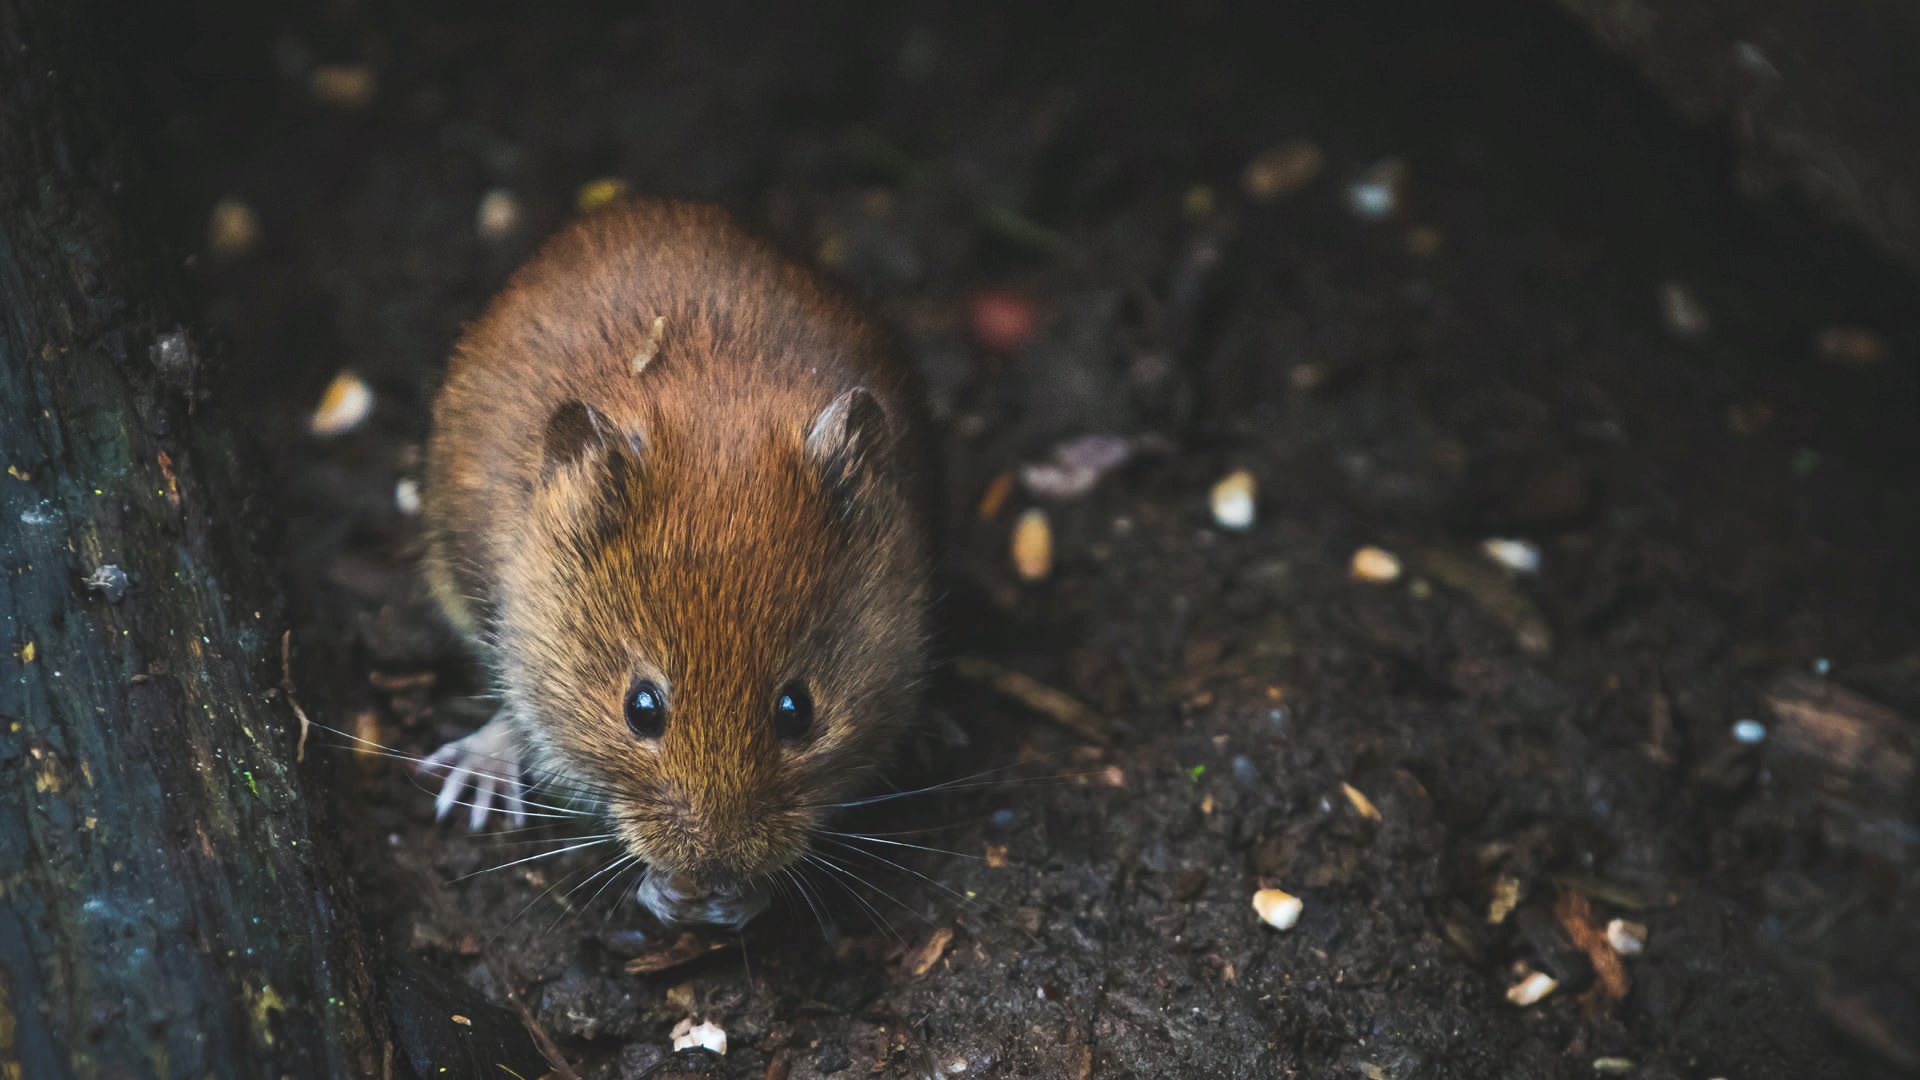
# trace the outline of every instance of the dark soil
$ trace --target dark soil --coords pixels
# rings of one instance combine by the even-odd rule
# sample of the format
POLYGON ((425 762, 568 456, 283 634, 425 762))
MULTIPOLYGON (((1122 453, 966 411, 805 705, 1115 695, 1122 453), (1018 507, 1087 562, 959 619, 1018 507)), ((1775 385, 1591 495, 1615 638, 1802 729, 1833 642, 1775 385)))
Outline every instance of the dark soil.
POLYGON ((1112 734, 1100 748, 954 666, 937 679, 901 785, 994 771, 986 782, 880 805, 858 822, 956 855, 874 845, 778 908, 718 950, 654 975, 622 971, 673 940, 616 889, 573 888, 606 864, 593 850, 462 877, 560 844, 541 834, 475 837, 431 822, 431 801, 399 763, 314 746, 358 858, 357 895, 396 952, 397 1072, 536 1075, 523 1027, 548 1035, 583 1076, 659 1076, 674 1023, 698 1015, 727 1029, 724 1077, 1585 1077, 1610 1066, 1636 1077, 1896 1076, 1920 1050, 1920 879, 1914 789, 1867 798, 1730 733, 1783 674, 1816 671, 1908 716, 1920 715, 1920 310, 1913 281, 1791 206, 1754 206, 1737 195, 1726 148, 1680 124, 1546 4, 891 5, 263 4, 203 0, 188 24, 158 32, 153 83, 188 234, 220 196, 255 207, 263 239, 251 257, 200 267, 219 334, 222 394, 251 404, 282 467, 301 700, 320 721, 420 753, 487 717, 482 681, 439 627, 417 583, 418 521, 395 508, 395 482, 418 476, 429 400, 453 335, 595 178, 722 203, 847 279, 906 331, 934 389, 952 498, 942 651, 1025 674, 1082 701, 1112 734), (994 478, 1088 432, 1134 438, 1136 459, 1083 497, 977 509, 994 478), (1255 153, 1302 136, 1324 148, 1325 170, 1297 194, 1257 203, 1239 181, 1255 153), (1038 305, 1036 338, 1003 355, 973 344, 968 302, 989 287, 1038 305), (331 441, 301 434, 323 386, 350 367, 378 393, 370 422, 331 441), (1649 926, 1647 948, 1610 987, 1569 936, 1622 915, 1649 926), (1035 504, 1052 514, 1058 563, 1048 582, 1020 584, 1006 555, 1013 516, 1035 504), (1347 208, 1346 183, 1388 156, 1409 168, 1400 215, 1364 222, 1347 208), (1259 520, 1243 533, 1212 524, 1207 489, 1235 466, 1259 477, 1259 520), (318 104, 307 89, 315 64, 369 65, 378 87, 365 107, 318 104), (1813 337, 1839 323, 1877 330, 1891 357, 1857 368, 1820 362, 1813 337), (1664 281, 1684 281, 1713 316, 1705 337, 1677 340, 1655 299, 1664 281), (497 186, 518 197, 523 225, 505 242, 480 238, 475 208, 497 186), (1408 572, 1391 586, 1351 582, 1347 560, 1364 543, 1397 552, 1408 572), (1301 895, 1306 913, 1289 933, 1261 925, 1249 900, 1265 884, 1301 895), (1476 550, 1495 535, 1538 543, 1540 574, 1507 576, 1476 550), (1524 968, 1552 971, 1561 989, 1528 1009, 1504 998, 1524 968), (940 929, 954 936, 920 975, 917 951, 940 929), (1491 898, 1512 886, 1519 907, 1491 923, 1491 898))

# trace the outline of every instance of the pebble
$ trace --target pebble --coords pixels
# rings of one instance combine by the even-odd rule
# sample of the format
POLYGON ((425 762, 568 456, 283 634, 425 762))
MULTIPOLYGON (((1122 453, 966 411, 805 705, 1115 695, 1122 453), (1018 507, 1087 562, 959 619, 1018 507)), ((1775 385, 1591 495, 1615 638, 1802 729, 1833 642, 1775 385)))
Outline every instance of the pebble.
POLYGON ((1043 509, 1033 508, 1025 511, 1016 520, 1011 539, 1011 556, 1016 571, 1023 580, 1033 582, 1042 580, 1050 575, 1053 561, 1053 543, 1049 518, 1043 509))
POLYGON ((710 1021, 696 1022, 691 1016, 679 1022, 673 1030, 671 1035, 674 1052, 692 1048, 703 1048, 724 1056, 727 1052, 727 1036, 725 1030, 710 1021))
POLYGON ((1482 542, 1482 550, 1490 559, 1512 571, 1523 574, 1534 574, 1540 570, 1541 556, 1538 546, 1524 540, 1500 538, 1491 538, 1482 542))
POLYGON ((258 217, 250 205, 236 198, 227 197, 217 201, 210 212, 207 239, 208 252, 217 260, 232 260, 248 255, 257 247, 261 233, 258 217))
POLYGON ((1639 955, 1644 951, 1648 928, 1644 924, 1618 918, 1609 921, 1605 928, 1606 939, 1613 950, 1621 956, 1639 955))
POLYGON ((371 388, 357 375, 350 371, 341 371, 335 378, 324 393, 318 407, 309 419, 309 431, 315 435, 326 437, 341 435, 355 428, 371 414, 374 398, 371 388))
POLYGON ((1392 583, 1401 576, 1402 566, 1398 557, 1380 547, 1369 545, 1356 550, 1351 559, 1349 571, 1353 580, 1376 584, 1392 583))
POLYGON ((1766 738, 1767 730, 1765 725, 1758 721, 1750 719, 1741 719, 1732 726, 1732 736, 1738 742, 1751 745, 1759 743, 1766 738))
POLYGON ((1360 219, 1373 222, 1389 220, 1398 213, 1403 201, 1408 172, 1405 162, 1397 158, 1387 158, 1376 163, 1347 188, 1347 200, 1351 212, 1360 219))
POLYGON ((1132 446, 1126 438, 1110 434, 1093 434, 1070 440, 1055 447, 1049 461, 1021 466, 1020 479, 1026 490, 1043 497, 1065 499, 1076 498, 1088 492, 1109 472, 1125 463, 1132 455, 1132 446))
POLYGON ((511 237, 520 227, 522 212, 518 198, 509 189, 495 188, 488 191, 482 196, 476 211, 476 231, 482 239, 491 242, 497 242, 511 237))
POLYGON ((1268 888, 1259 890, 1252 897, 1252 906, 1262 921, 1279 930, 1288 930, 1294 927, 1303 911, 1303 902, 1297 897, 1278 889, 1268 888))
POLYGON ((395 489, 395 506, 403 514, 409 516, 417 516, 422 510, 422 500, 419 482, 412 478, 403 478, 397 481, 395 489))
POLYGON ((1669 280, 1661 284, 1658 295, 1663 321, 1670 333, 1682 340, 1694 340, 1704 336, 1711 330, 1712 322, 1710 314, 1688 286, 1678 280, 1669 280))
POLYGON ((1256 481, 1251 471, 1240 469, 1229 473, 1214 485, 1210 493, 1210 504, 1215 522, 1223 528, 1235 530, 1244 530, 1251 527, 1256 518, 1256 481))
POLYGON ((377 87, 377 78, 372 68, 361 64, 320 65, 312 70, 308 82, 309 92, 314 100, 330 106, 355 109, 364 108, 372 103, 377 87))
POLYGON ((106 564, 96 568, 84 579, 83 584, 91 590, 99 592, 108 603, 117 604, 125 595, 130 585, 128 574, 119 566, 114 564, 106 564))
POLYGON ((1532 972, 1518 982, 1509 987, 1506 993, 1507 1000, 1516 1006, 1527 1007, 1535 1004, 1553 992, 1558 987, 1558 981, 1551 976, 1541 972, 1532 972))
POLYGON ((1243 170, 1241 180, 1246 195, 1255 202, 1269 202, 1297 192, 1313 181, 1324 167, 1324 154, 1315 142, 1301 138, 1265 150, 1250 160, 1243 170))
POLYGON ((1815 338, 1816 353, 1822 361, 1841 366, 1867 366, 1879 363, 1886 358, 1888 348, 1884 338, 1872 331, 1858 326, 1841 326, 1822 330, 1815 338))

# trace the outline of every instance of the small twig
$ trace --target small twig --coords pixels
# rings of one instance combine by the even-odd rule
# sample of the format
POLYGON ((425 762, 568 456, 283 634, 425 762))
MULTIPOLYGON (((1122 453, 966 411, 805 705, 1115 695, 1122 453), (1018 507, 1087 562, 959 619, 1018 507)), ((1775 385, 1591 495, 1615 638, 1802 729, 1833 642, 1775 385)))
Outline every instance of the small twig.
MULTIPOLYGON (((487 942, 476 937, 480 961, 487 967, 518 1014, 526 1031, 551 1068, 549 1076, 559 1080, 580 1080, 578 1073, 574 1071, 557 1044, 539 1023, 515 988, 518 981, 518 973, 491 950, 487 942)), ((419 895, 433 913, 435 920, 446 926, 471 930, 471 921, 451 899, 443 882, 431 874, 417 871, 413 876, 418 883, 419 895)))
POLYGON ((512 972, 489 955, 483 954, 482 960, 500 979, 504 992, 520 1016, 527 1031, 553 1070, 552 1075, 560 1080, 580 1080, 578 1074, 573 1070, 558 1046, 539 1023, 514 987, 514 977, 512 972))
POLYGON ((303 763, 311 722, 307 714, 298 701, 296 697, 290 662, 290 647, 291 628, 283 631, 281 646, 282 674, 281 689, 300 724, 296 753, 296 763, 303 763))
POLYGON ((1111 736, 1103 720, 1082 702, 1061 690, 1048 686, 1029 676, 978 657, 959 657, 954 662, 955 670, 963 677, 983 684, 1023 705, 1087 741, 1100 746, 1111 745, 1111 736))

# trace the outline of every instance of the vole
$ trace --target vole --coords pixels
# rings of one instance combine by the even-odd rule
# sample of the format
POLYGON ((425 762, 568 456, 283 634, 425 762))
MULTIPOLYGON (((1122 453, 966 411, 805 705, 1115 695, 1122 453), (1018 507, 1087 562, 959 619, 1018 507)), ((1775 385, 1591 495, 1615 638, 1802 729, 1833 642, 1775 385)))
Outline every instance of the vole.
POLYGON ((527 777, 566 792, 646 867, 636 894, 663 921, 743 924, 763 907, 771 877, 800 858, 824 816, 881 765, 912 713, 926 658, 931 546, 923 403, 918 383, 893 338, 837 290, 712 207, 634 200, 577 221, 543 246, 458 340, 434 407, 424 508, 429 586, 441 609, 491 670, 502 704, 493 720, 427 759, 446 776, 437 804, 442 816, 466 794, 476 828, 492 810, 523 811, 527 777))

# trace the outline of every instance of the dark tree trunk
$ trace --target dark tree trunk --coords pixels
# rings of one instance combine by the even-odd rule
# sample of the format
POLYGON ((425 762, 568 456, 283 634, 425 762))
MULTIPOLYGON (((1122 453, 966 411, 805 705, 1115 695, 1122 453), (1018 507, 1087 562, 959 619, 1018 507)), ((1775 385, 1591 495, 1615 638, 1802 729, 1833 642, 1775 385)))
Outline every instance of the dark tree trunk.
POLYGON ((126 32, 89 0, 0 0, 0 561, 0 1076, 380 1076, 383 1043, 366 948, 295 766, 297 731, 285 700, 268 693, 278 681, 282 606, 262 537, 253 463, 212 408, 191 406, 194 360, 177 324, 175 262, 159 261, 134 207, 153 198, 126 56, 112 51, 126 32))

